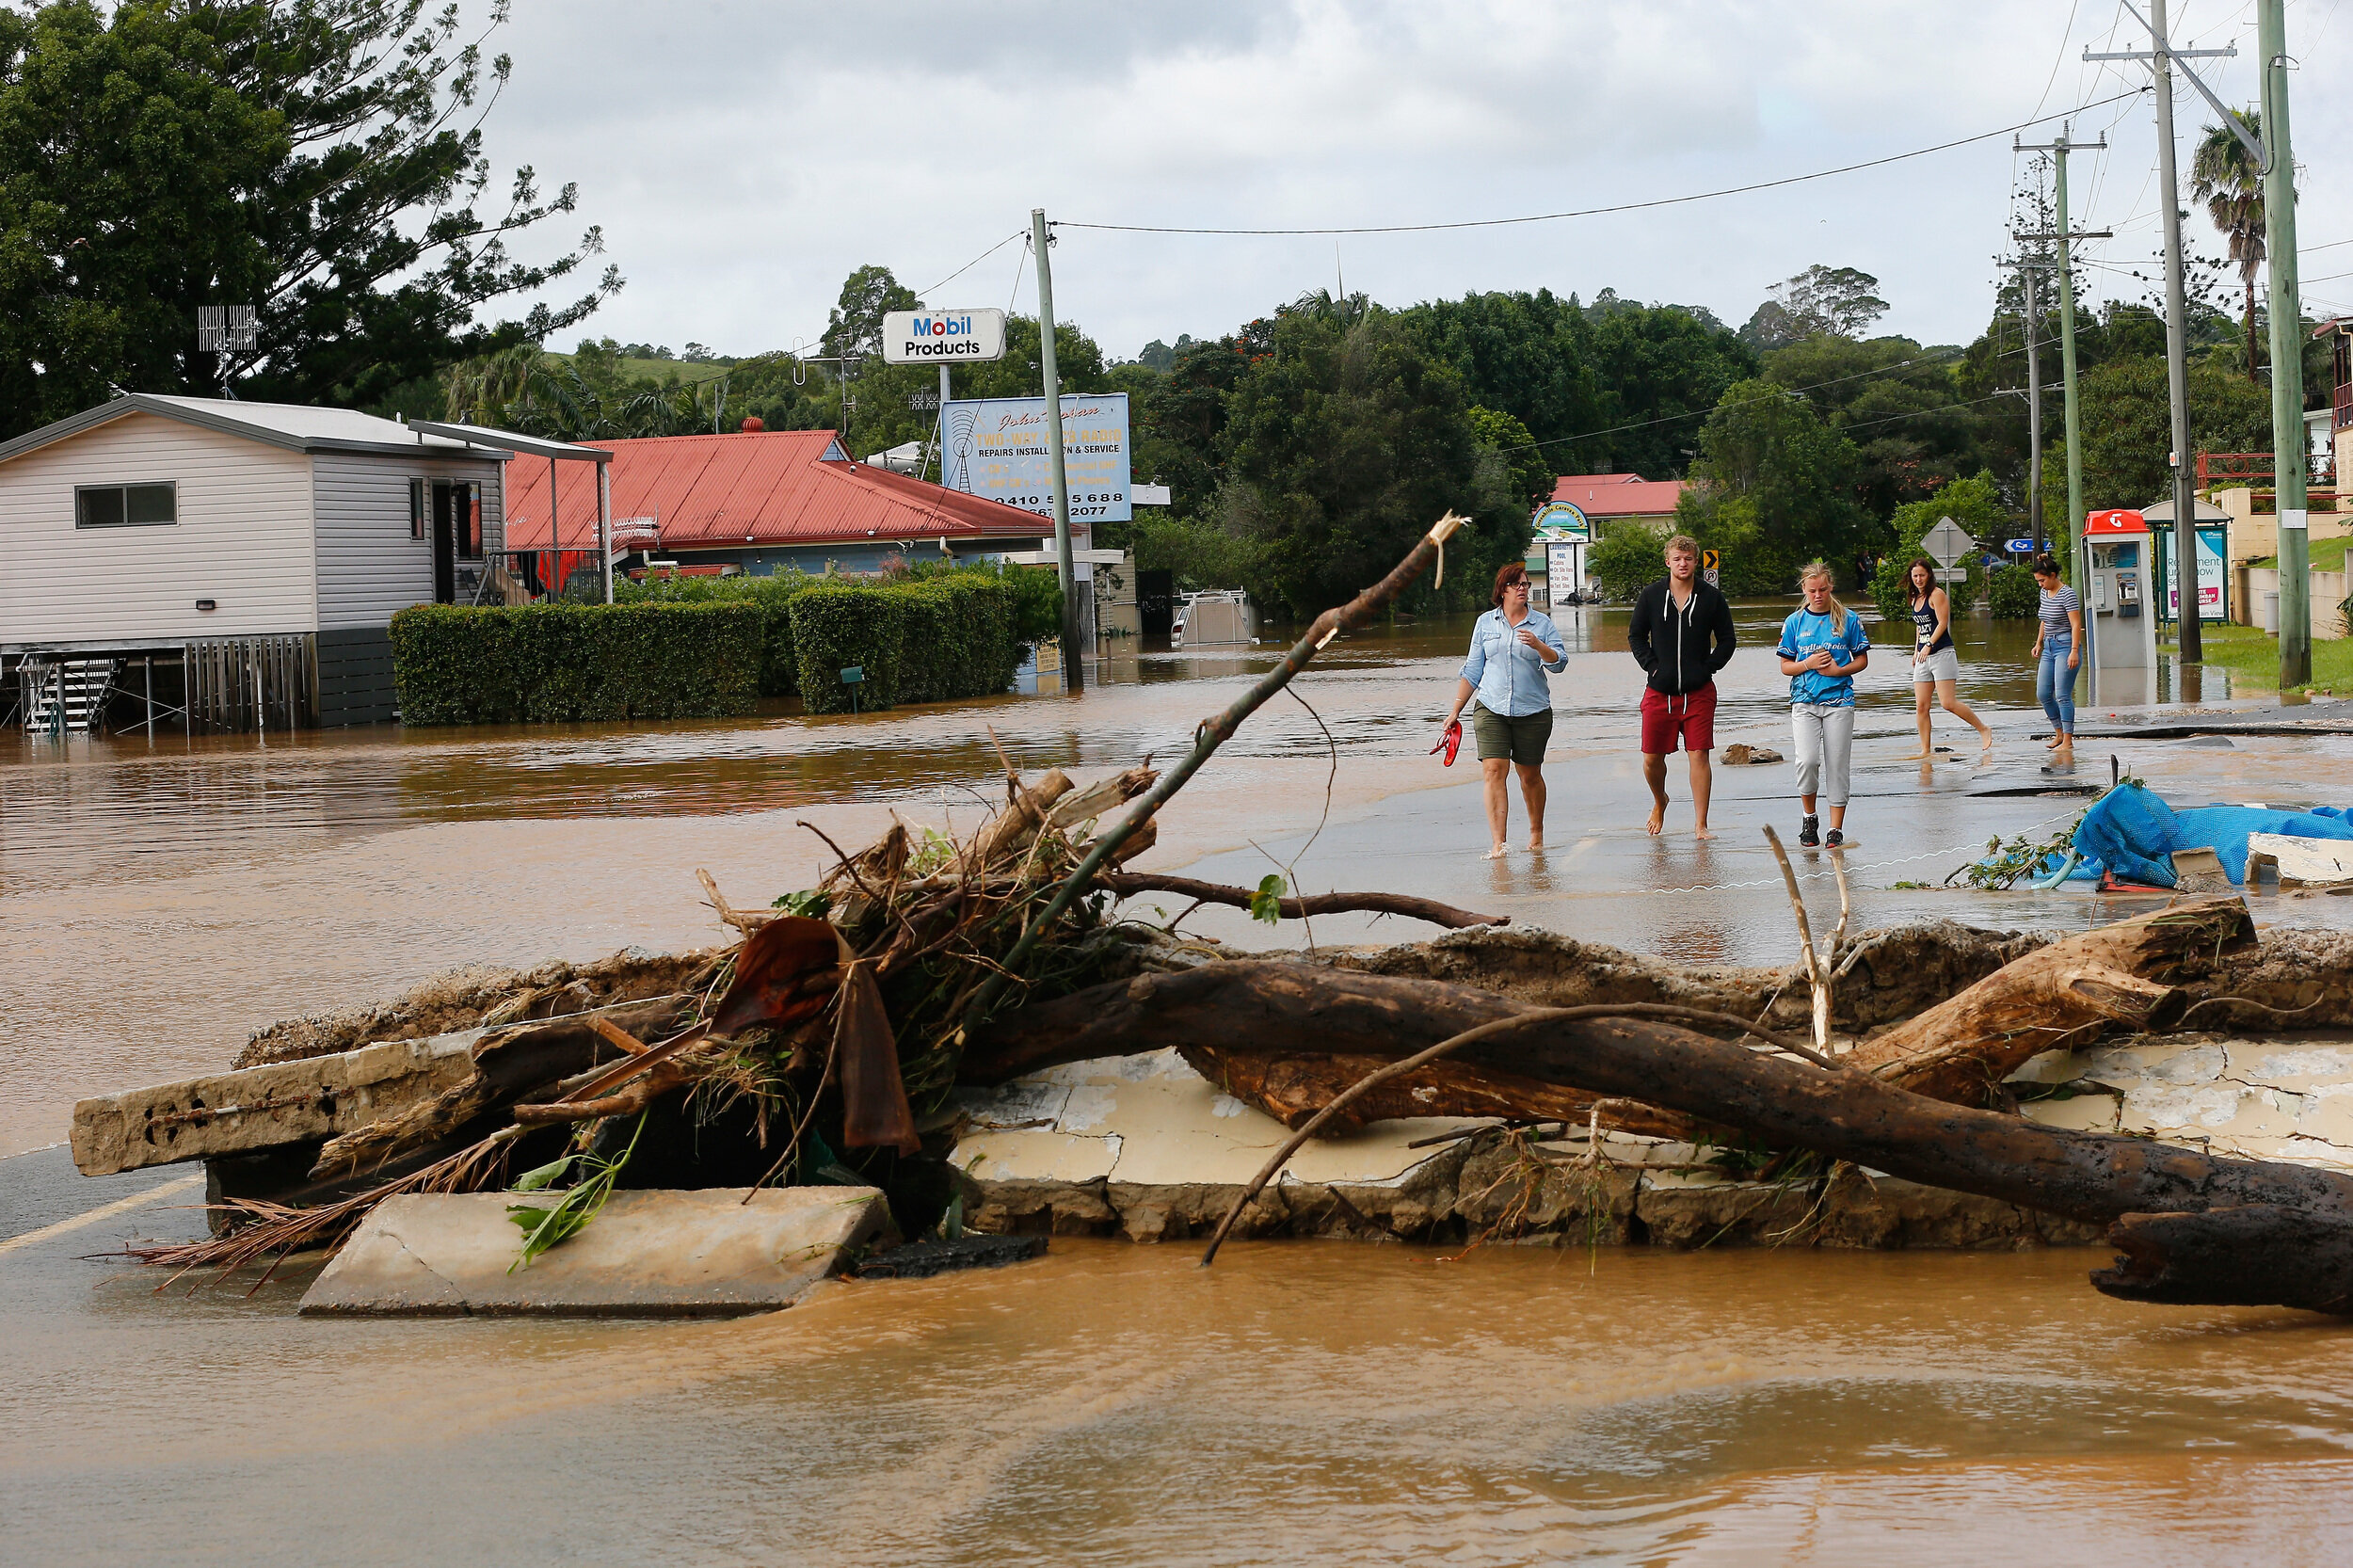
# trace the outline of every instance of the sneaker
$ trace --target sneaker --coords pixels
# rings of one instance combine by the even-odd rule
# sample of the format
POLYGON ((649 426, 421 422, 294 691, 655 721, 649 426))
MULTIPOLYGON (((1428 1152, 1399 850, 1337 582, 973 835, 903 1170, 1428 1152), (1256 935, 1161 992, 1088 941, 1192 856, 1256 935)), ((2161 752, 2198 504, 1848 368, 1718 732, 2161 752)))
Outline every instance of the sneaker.
POLYGON ((1844 846, 1845 839, 1842 829, 1831 829, 1827 836, 1826 842, 1827 847, 1835 849, 1844 846))
POLYGON ((1798 840, 1802 847, 1817 847, 1819 842, 1817 817, 1806 816, 1802 820, 1798 840))

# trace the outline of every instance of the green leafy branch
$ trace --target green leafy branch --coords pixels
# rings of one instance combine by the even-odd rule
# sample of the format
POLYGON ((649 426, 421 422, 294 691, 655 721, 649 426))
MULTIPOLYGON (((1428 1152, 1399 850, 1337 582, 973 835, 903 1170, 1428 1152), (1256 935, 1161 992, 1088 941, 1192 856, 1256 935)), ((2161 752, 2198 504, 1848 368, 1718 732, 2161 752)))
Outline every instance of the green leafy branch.
POLYGON ((524 1233, 520 1254, 506 1272, 510 1274, 528 1266, 545 1252, 576 1235, 596 1218, 610 1198, 616 1177, 632 1157, 643 1131, 647 1112, 641 1112, 628 1145, 616 1159, 605 1160, 589 1151, 576 1151, 522 1175, 510 1191, 518 1192, 545 1192, 571 1172, 584 1173, 574 1185, 564 1191, 552 1207, 543 1208, 528 1205, 509 1205, 505 1213, 524 1233))

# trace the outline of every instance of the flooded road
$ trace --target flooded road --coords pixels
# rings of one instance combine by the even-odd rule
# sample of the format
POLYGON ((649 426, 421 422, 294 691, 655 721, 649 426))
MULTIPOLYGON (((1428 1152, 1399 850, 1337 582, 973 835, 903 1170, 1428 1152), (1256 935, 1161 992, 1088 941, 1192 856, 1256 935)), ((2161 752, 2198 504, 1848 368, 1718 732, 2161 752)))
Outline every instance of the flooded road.
MULTIPOLYGON (((1046 1260, 997 1273, 836 1288, 790 1313, 721 1324, 297 1320, 311 1264, 255 1294, 156 1295, 154 1276, 91 1260, 130 1238, 190 1237, 201 1224, 179 1167, 83 1183, 56 1147, 75 1096, 221 1066, 252 1029, 285 1015, 387 996, 441 968, 717 941, 694 867, 748 904, 811 883, 826 853, 805 821, 855 846, 888 821, 970 820, 997 770, 991 731, 1019 764, 1092 775, 1174 754, 1275 654, 1119 660, 1081 699, 1001 699, 870 716, 616 728, 113 741, 0 754, 0 1560, 49 1563, 562 1563, 1970 1562, 1999 1552, 2058 1562, 2322 1563, 2353 1557, 2353 1335, 2306 1314, 2124 1306, 2083 1283, 2105 1254, 1561 1251, 1240 1243, 1205 1273, 1192 1251, 1058 1238, 1046 1260), (71 1232, 41 1227, 122 1203, 71 1232)), ((1752 963, 1789 957, 1785 902, 1757 827, 1795 825, 1787 765, 1718 770, 1717 843, 1692 841, 1679 761, 1669 838, 1644 836, 1622 612, 1562 616, 1579 648, 1556 691, 1550 855, 1485 863, 1474 771, 1428 757, 1468 622, 1379 630, 1330 648, 1297 687, 1246 728, 1172 806, 1149 865, 1251 882, 1279 861, 1302 888, 1401 888, 1641 951, 1752 963)), ((2107 775, 2107 753, 2179 799, 2336 799, 2353 740, 2086 746, 2081 779, 2041 774, 2025 629, 1964 623, 1965 691, 2001 732, 1995 765, 1916 764, 1900 648, 1865 677, 1853 823, 1860 924, 1945 913, 1977 923, 2081 927, 2105 914, 2089 893, 1979 895, 1929 888, 1992 834, 2051 833, 2107 775)), ((1784 606, 1745 606, 1718 737, 1786 747, 1785 687, 1765 650, 1784 606)), ((1426 927, 1348 920, 1256 928, 1237 912, 1205 911, 1187 926, 1251 944, 1418 939, 1426 927)), ((2263 897, 2262 920, 2324 920, 2351 901, 2263 897)))
MULTIPOLYGON (((808 822, 849 847, 870 841, 895 810, 917 824, 975 817, 998 770, 993 736, 1023 768, 1060 765, 1081 778, 1180 753, 1200 719, 1234 699, 1278 654, 1272 645, 1241 654, 1118 659, 1081 698, 993 698, 853 718, 787 716, 662 726, 341 731, 285 736, 45 743, 0 731, 0 926, 11 961, 0 970, 0 1155, 58 1142, 75 1097, 220 1067, 253 1030, 288 1016, 387 997, 454 966, 592 958, 631 944, 675 950, 720 938, 693 872, 709 866, 733 902, 759 904, 815 881, 827 855, 808 822)), ((1668 956, 1769 963, 1787 956, 1780 893, 1757 825, 1795 826, 1787 766, 1717 770, 1717 842, 1691 841, 1681 762, 1673 766, 1671 835, 1650 840, 1633 739, 1641 673, 1624 650, 1624 611, 1563 612, 1575 649, 1556 693, 1549 856, 1486 863, 1473 759, 1449 771, 1427 754, 1450 694, 1470 618, 1372 630, 1328 648, 1305 678, 1232 740, 1167 813, 1148 865, 1254 884, 1279 865, 1299 888, 1396 888, 1668 956)), ((1902 766, 1914 736, 1900 646, 1864 676, 1851 866, 1865 885, 1939 880, 1992 833, 2056 832, 2081 803, 2042 794, 2026 625, 1964 622, 1965 691, 2006 736, 1996 768, 1902 766)), ((2265 750, 2184 753, 2184 777, 2226 798, 2310 798, 2315 777, 2339 776, 2353 742, 2292 742, 2265 750)), ((1719 744, 1746 738, 1787 752, 1785 689, 1769 649, 1785 605, 1742 605, 1739 650, 1722 680, 1719 744)), ((2088 920, 2082 900, 1882 891, 1862 912, 1866 924, 1932 910, 1985 923, 2088 920)), ((1427 928, 1354 918, 1271 931, 1234 911, 1204 910, 1187 927, 1247 945, 1421 938, 1427 928)), ((2132 768, 2167 787, 2144 746, 2132 768)), ((1947 719, 1937 734, 1959 746, 1968 734, 1947 719)))
POLYGON ((719 1324, 301 1320, 291 1316, 306 1270, 254 1298, 156 1299, 147 1278, 103 1278, 64 1257, 0 1258, 0 1447, 13 1560, 49 1564, 151 1562, 1199 1563, 1977 1563, 1995 1554, 2051 1562, 2341 1563, 2353 1523, 2353 1334, 2309 1314, 2132 1307, 2091 1293, 2082 1276, 2103 1255, 1481 1249, 1454 1263, 1422 1248, 1240 1243, 1203 1272, 1193 1248, 1059 1239, 1048 1258, 1002 1272, 894 1284, 842 1284, 791 1312, 719 1324))

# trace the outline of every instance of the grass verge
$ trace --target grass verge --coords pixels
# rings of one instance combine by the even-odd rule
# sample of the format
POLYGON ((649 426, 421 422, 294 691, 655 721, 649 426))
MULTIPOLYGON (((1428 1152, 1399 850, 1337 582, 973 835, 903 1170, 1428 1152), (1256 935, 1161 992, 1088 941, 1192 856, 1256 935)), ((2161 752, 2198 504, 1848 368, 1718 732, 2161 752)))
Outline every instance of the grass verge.
MULTIPOLYGON (((2280 654, 2278 639, 2252 627, 2206 623, 2202 632, 2203 666, 2227 668, 2233 673, 2234 685, 2260 690, 2279 690, 2280 654)), ((2312 645, 2312 680, 2300 690, 2316 695, 2353 694, 2353 639, 2315 640, 2312 645)), ((2163 646, 2175 648, 2177 643, 2169 639, 2163 646)))

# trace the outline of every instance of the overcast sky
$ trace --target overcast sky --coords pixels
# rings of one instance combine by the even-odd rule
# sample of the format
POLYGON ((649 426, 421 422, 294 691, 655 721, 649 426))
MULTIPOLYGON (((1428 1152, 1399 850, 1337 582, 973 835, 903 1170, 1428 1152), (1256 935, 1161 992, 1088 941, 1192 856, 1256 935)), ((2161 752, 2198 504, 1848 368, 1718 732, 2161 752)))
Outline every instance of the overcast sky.
MULTIPOLYGON (((719 0, 520 0, 495 46, 514 54, 515 78, 486 127, 489 156, 581 187, 578 221, 600 224, 628 286, 588 324, 596 335, 744 354, 812 342, 851 268, 881 262, 934 306, 1036 306, 1019 239, 939 286, 1042 207, 1060 221, 1198 227, 1368 226, 1505 217, 1685 196, 1820 170, 1967 137, 2144 87, 2145 67, 2083 63, 2083 48, 2146 47, 2119 0, 1453 0, 1444 5, 1332 0, 784 4, 719 0)), ((1153 339, 1217 335, 1310 288, 1345 286, 1393 305, 1487 289, 1537 289, 1704 305, 1737 327, 1778 280, 1817 261, 1875 273, 1893 310, 1881 328, 1929 342, 1967 342, 1985 323, 2021 159, 2007 136, 1798 185, 1618 215, 1434 233, 1308 238, 1140 234, 1063 227, 1053 252, 1057 310, 1122 359, 1153 339)), ((2315 88, 2345 74, 2353 31, 2337 0, 2292 0, 2287 11, 2308 309, 2353 307, 2353 193, 2330 149, 2345 146, 2353 104, 2315 88)), ((2152 100, 2143 93, 2076 115, 2076 138, 2110 142, 2073 166, 2078 226, 2118 231, 2095 249, 2103 290, 2137 298, 2159 246, 2152 100)), ((2251 103, 2256 89, 2252 0, 2189 0, 2173 8, 2176 46, 2239 44, 2238 57, 2203 62, 2226 104, 2251 103)), ((2183 84, 2177 112, 2183 164, 2212 112, 2183 84)), ((2185 227, 2210 254, 2221 248, 2201 211, 2185 227)))

